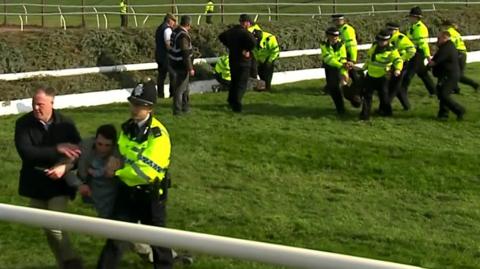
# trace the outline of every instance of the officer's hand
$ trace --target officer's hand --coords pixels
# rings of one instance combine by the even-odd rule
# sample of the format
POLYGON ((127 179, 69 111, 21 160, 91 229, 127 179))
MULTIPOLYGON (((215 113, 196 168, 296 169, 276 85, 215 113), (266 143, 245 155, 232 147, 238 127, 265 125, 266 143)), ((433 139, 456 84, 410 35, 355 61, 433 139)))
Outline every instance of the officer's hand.
POLYGON ((75 159, 79 157, 81 153, 79 146, 71 143, 61 143, 56 146, 56 150, 60 153, 64 155, 70 159, 75 159))
POLYGON ((195 75, 195 71, 196 70, 193 69, 189 70, 189 74, 190 76, 194 76, 195 75))
POLYGON ((395 78, 396 77, 400 76, 401 72, 400 70, 395 70, 394 73, 395 78))
POLYGON ((79 186, 78 189, 79 194, 84 197, 90 197, 92 193, 91 194, 91 190, 89 186, 85 184, 83 184, 79 186))

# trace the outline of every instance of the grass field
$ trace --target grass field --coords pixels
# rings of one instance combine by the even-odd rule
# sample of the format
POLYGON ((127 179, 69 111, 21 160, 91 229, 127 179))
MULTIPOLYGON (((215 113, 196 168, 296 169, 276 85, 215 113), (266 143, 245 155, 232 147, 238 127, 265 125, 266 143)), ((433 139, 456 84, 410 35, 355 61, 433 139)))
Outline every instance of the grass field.
MULTIPOLYGON (((290 0, 288 1, 277 1, 280 3, 300 3, 305 4, 312 3, 312 5, 303 6, 279 5, 278 13, 286 13, 292 15, 279 17, 280 20, 292 20, 297 21, 301 18, 307 20, 311 16, 304 16, 300 17, 295 14, 302 14, 342 12, 368 12, 372 11, 372 5, 365 5, 352 7, 344 6, 323 6, 315 5, 316 3, 325 4, 330 4, 333 2, 317 1, 290 0)), ((260 2, 272 4, 263 6, 253 5, 247 5, 250 3, 257 3, 260 1, 248 0, 244 1, 226 0, 224 8, 224 13, 249 13, 254 14, 261 13, 276 12, 276 1, 269 0, 260 2), (238 6, 228 6, 232 3, 245 3, 244 5, 238 6)), ((137 5, 162 4, 168 5, 174 2, 178 4, 178 13, 183 14, 196 14, 204 12, 204 5, 207 1, 199 0, 183 1, 163 1, 141 0, 134 1, 130 0, 129 3, 133 6, 137 5), (202 6, 182 6, 182 4, 202 4, 202 6)), ((119 27, 120 22, 119 15, 107 14, 110 12, 119 12, 119 8, 116 7, 120 1, 112 0, 105 0, 103 1, 85 1, 85 6, 94 5, 99 6, 104 5, 109 5, 113 6, 112 8, 104 7, 98 7, 100 27, 105 27, 105 21, 103 15, 106 12, 109 28, 119 27)), ((154 13, 163 14, 167 12, 177 12, 170 6, 163 7, 142 7, 135 8, 135 13, 154 13)), ((78 15, 66 15, 65 18, 67 26, 72 27, 81 25, 82 16, 78 15)), ((45 25, 49 27, 60 27, 60 18, 57 14, 52 16, 45 16, 45 25)), ((78 0, 58 1, 45 0, 45 4, 56 5, 81 5, 82 1, 78 0)), ((163 16, 150 16, 146 22, 146 26, 157 26, 161 21, 163 16)), ((92 14, 85 17, 87 27, 97 27, 97 20, 96 15, 92 14)), ((20 19, 17 15, 4 18, 0 17, 0 23, 6 19, 8 24, 20 25, 20 19)), ((453 9, 464 8, 465 5, 454 6, 437 3, 435 9, 453 9)), ((41 17, 30 15, 28 18, 28 24, 41 25, 41 17)), ((22 6, 9 7, 6 12, 13 13, 24 14, 24 10, 22 6)), ((27 13, 32 14, 36 13, 41 14, 41 7, 35 7, 27 6, 27 13)), ((395 10, 395 5, 389 6, 374 6, 375 11, 390 10, 395 10)), ((370 3, 369 1, 359 0, 347 0, 345 1, 335 1, 339 4, 354 3, 370 3)), ((40 4, 41 0, 28 0, 24 1, 8 1, 8 3, 31 3, 40 4)), ((225 22, 237 22, 238 15, 224 16, 225 22)), ((55 6, 45 8, 44 13, 59 13, 58 8, 55 6)), ((80 8, 63 8, 62 13, 75 12, 81 12, 80 8)), ((141 27, 146 16, 140 15, 136 17, 138 25, 141 27)), ((404 10, 408 10, 411 6, 400 5, 397 9, 404 10)), ((259 21, 267 21, 269 17, 265 15, 259 17, 259 21)), ((135 18, 132 16, 129 23, 130 27, 134 27, 134 22, 135 18)), ((419 5, 425 9, 432 9, 433 5, 419 5)), ((213 22, 220 22, 220 17, 215 17, 213 22)), ((470 5, 471 8, 479 9, 479 5, 470 5)), ((374 1, 378 3, 387 2, 395 2, 395 1, 374 1)), ((0 12, 4 11, 2 4, 0 3, 0 12)), ((93 12, 93 9, 89 8, 84 12, 93 12)), ((414 1, 417 2, 432 2, 427 0, 414 1)), ((216 7, 216 12, 220 12, 220 7, 216 7)), ((396 1, 400 3, 409 1, 396 1)), ((221 1, 213 1, 218 4, 221 1)), ((276 19, 273 15, 271 19, 276 19)), ((206 19, 202 19, 203 24, 206 19)), ((195 17, 195 23, 198 17, 195 17)), ((23 17, 25 23, 26 18, 23 17)))
MULTIPOLYGON (((170 114, 170 100, 161 100, 157 108, 157 115, 169 130, 173 145, 172 162, 173 186, 170 193, 169 214, 169 227, 186 230, 276 243, 410 264, 431 268, 480 268, 480 202, 479 141, 480 125, 480 96, 464 86, 462 95, 455 96, 468 110, 465 121, 435 121, 438 100, 429 97, 417 79, 411 90, 413 109, 408 112, 399 111, 399 103, 395 102, 395 116, 391 118, 374 118, 369 122, 357 121, 358 110, 351 107, 345 117, 337 118, 330 97, 318 94, 324 81, 309 81, 275 87, 272 93, 246 93, 245 112, 241 115, 232 114, 225 107, 226 93, 192 95, 192 112, 188 117, 175 118, 170 114)), ((54 261, 40 229, 0 221, 0 269, 54 269, 54 261)), ((19 160, 13 145, 13 129, 16 116, 3 117, 0 132, 0 168, 2 175, 0 182, 0 202, 25 206, 27 200, 18 196, 17 188, 19 160)), ((98 125, 111 122, 118 126, 128 115, 126 104, 113 105, 63 111, 75 120, 84 137, 91 135, 98 125)), ((203 255, 194 253, 197 262, 189 268, 207 269, 242 268, 275 268, 266 265, 203 255)), ((89 268, 93 268, 103 242, 103 238, 74 234, 74 240, 89 268)), ((124 259, 124 268, 151 268, 132 253, 124 259)), ((92 215, 93 211, 77 199, 71 208, 74 213, 92 215)), ((480 64, 475 64, 469 70, 470 75, 480 70, 480 64)))

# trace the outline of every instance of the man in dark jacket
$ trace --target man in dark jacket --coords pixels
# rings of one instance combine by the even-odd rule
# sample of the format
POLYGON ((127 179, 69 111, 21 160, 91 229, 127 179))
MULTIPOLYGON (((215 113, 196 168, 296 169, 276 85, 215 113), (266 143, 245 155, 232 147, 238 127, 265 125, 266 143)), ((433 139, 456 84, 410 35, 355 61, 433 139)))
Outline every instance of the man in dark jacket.
MULTIPOLYGON (((168 62, 168 51, 170 48, 171 39, 171 35, 176 24, 176 18, 171 13, 167 13, 162 24, 158 27, 155 34, 156 48, 155 53, 155 57, 158 67, 157 87, 158 97, 160 98, 164 98, 164 84, 169 67, 168 62)), ((172 84, 170 80, 170 85, 169 89, 170 97, 172 96, 172 84)))
POLYGON ((229 29, 219 35, 219 40, 229 49, 229 63, 231 71, 231 81, 228 98, 228 103, 234 112, 242 112, 242 105, 241 101, 246 90, 249 77, 250 77, 250 70, 252 62, 252 51, 255 47, 256 41, 253 35, 247 30, 251 25, 252 21, 248 15, 242 14, 239 20, 240 24, 229 29))
POLYGON ((173 31, 171 38, 171 48, 169 52, 169 60, 171 69, 174 78, 171 84, 173 84, 172 91, 173 89, 173 114, 178 115, 189 112, 189 77, 194 76, 195 72, 193 68, 192 57, 192 47, 191 38, 188 32, 191 27, 191 16, 182 16, 181 19, 180 26, 173 31))
POLYGON ((439 33, 437 42, 438 50, 432 59, 428 64, 429 66, 433 67, 433 75, 438 78, 437 87, 437 94, 440 104, 437 117, 442 120, 448 119, 449 109, 456 114, 458 120, 462 120, 466 109, 452 99, 450 94, 457 88, 461 73, 458 61, 458 53, 453 42, 450 39, 450 33, 447 31, 443 31, 439 33))
MULTIPOLYGON (((36 90, 32 100, 33 111, 21 117, 16 121, 15 132, 15 144, 19 155, 22 161, 22 166, 20 172, 19 195, 30 198, 30 207, 58 211, 66 211, 68 200, 74 197, 75 190, 67 185, 64 176, 68 168, 70 161, 79 157, 80 153, 78 145, 80 141, 80 135, 72 121, 53 109, 54 92, 53 88, 41 88, 36 90)), ((82 262, 71 246, 68 235, 59 230, 44 229, 51 249, 55 256, 59 268, 83 268, 82 262)))

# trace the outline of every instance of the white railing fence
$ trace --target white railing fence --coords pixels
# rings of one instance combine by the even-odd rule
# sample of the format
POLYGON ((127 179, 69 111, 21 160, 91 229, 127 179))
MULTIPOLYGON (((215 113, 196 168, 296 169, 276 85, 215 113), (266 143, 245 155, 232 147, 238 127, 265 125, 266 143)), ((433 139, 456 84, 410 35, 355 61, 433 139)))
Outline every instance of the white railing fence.
MULTIPOLYGON (((285 2, 255 2, 246 4, 241 2, 235 3, 214 3, 216 11, 210 15, 220 17, 222 22, 228 17, 237 16, 242 13, 249 13, 268 21, 273 18, 299 16, 314 18, 320 16, 328 16, 334 13, 341 12, 347 15, 368 15, 390 13, 407 13, 412 6, 419 5, 427 12, 439 10, 479 5, 480 1, 453 1, 411 2, 389 2, 379 3, 375 2, 353 3, 340 3, 332 2, 291 3, 285 2)), ((67 24, 71 26, 78 26, 80 20, 73 17, 81 17, 81 24, 85 25, 86 17, 91 18, 100 29, 100 15, 105 21, 105 27, 108 27, 110 16, 114 16, 117 21, 120 14, 119 5, 58 5, 26 3, 0 3, 0 18, 4 17, 4 24, 11 23, 25 25, 32 21, 32 17, 36 18, 40 17, 42 26, 46 17, 59 16, 60 27, 66 28, 67 24)), ((202 20, 204 4, 187 3, 169 4, 129 5, 127 16, 133 20, 135 27, 144 26, 150 17, 156 17, 156 23, 169 11, 178 15, 189 15, 197 17, 198 25, 202 20), (139 25, 138 20, 144 21, 139 25), (138 15, 142 18, 137 20, 138 15)))
POLYGON ((361 269, 422 269, 418 267, 339 254, 273 244, 198 233, 130 223, 57 212, 4 204, 0 204, 0 220, 75 232, 115 239, 138 242, 173 248, 179 248, 201 253, 266 263, 276 265, 297 268, 338 269, 350 268, 361 269))

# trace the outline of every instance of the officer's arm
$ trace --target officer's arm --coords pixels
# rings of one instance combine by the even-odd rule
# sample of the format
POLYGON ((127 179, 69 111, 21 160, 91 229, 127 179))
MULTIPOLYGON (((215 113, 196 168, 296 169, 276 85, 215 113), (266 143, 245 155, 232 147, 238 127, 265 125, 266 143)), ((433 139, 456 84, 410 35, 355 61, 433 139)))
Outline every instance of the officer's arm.
POLYGON ((140 159, 139 166, 142 171, 148 176, 151 181, 155 180, 157 176, 161 180, 164 178, 166 170, 169 166, 170 162, 171 146, 170 140, 168 132, 164 129, 160 129, 157 127, 159 129, 153 130, 151 135, 150 135, 147 148, 142 152, 140 159))
POLYGON ((270 53, 269 52, 268 62, 270 62, 270 63, 277 59, 279 56, 280 51, 276 37, 272 35, 272 36, 269 37, 269 40, 268 45, 270 53))
POLYGON ((429 47, 428 40, 429 35, 428 30, 426 27, 420 27, 418 31, 419 36, 417 37, 418 39, 418 46, 421 51, 423 51, 425 57, 429 57, 431 56, 429 47))
POLYGON ((339 68, 340 68, 344 65, 338 60, 340 59, 336 59, 335 55, 329 52, 326 46, 322 45, 322 55, 324 63, 332 67, 339 68))
POLYGON ((402 55, 402 59, 405 61, 409 60, 410 59, 415 55, 416 51, 416 49, 412 41, 410 40, 406 37, 404 37, 400 42, 399 46, 401 50, 403 50, 406 52, 402 55))
POLYGON ((392 59, 393 66, 395 70, 401 71, 403 67, 403 61, 399 54, 398 50, 395 49, 392 53, 391 55, 392 59))
POLYGON ((351 26, 349 29, 348 27, 346 32, 347 34, 347 39, 345 42, 346 47, 349 55, 351 56, 351 60, 354 62, 358 61, 357 60, 357 43, 355 31, 351 26))

